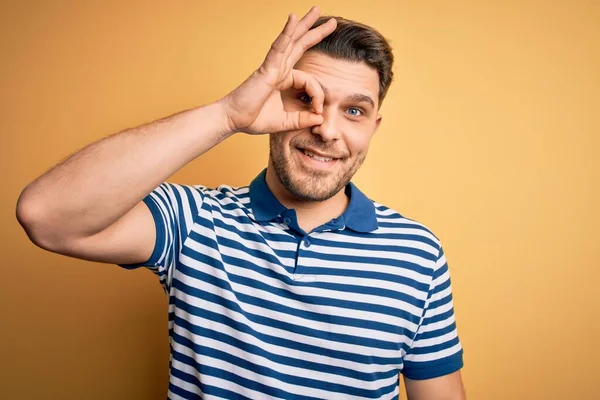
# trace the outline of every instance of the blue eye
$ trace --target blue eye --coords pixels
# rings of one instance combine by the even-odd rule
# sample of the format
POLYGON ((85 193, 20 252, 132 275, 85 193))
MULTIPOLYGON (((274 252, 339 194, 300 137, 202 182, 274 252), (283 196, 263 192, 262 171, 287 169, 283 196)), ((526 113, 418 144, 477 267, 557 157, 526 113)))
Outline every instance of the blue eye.
POLYGON ((354 117, 362 115, 362 111, 359 109, 355 107, 351 107, 353 108, 348 109, 349 114, 354 117))

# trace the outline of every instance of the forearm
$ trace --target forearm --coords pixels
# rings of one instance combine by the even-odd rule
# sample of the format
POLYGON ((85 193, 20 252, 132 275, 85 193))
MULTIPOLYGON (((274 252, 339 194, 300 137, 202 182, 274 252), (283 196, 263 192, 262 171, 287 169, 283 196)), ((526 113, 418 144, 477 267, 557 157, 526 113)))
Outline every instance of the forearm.
POLYGON ((105 229, 130 210, 152 190, 185 165, 219 143, 231 134, 225 112, 218 102, 187 111, 107 137, 78 151, 27 186, 20 196, 17 207, 17 215, 30 236, 61 238, 92 235, 105 229))

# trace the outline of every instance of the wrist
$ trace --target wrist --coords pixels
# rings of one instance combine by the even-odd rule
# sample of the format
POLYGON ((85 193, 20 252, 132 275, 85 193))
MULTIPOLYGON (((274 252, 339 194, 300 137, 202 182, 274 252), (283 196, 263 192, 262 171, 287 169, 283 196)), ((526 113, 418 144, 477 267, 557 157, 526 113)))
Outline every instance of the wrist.
POLYGON ((225 139, 239 132, 239 131, 235 126, 232 120, 229 115, 227 106, 227 102, 226 98, 222 98, 214 103, 213 104, 218 111, 219 116, 218 119, 220 121, 219 125, 222 127, 219 130, 219 134, 222 139, 225 139))

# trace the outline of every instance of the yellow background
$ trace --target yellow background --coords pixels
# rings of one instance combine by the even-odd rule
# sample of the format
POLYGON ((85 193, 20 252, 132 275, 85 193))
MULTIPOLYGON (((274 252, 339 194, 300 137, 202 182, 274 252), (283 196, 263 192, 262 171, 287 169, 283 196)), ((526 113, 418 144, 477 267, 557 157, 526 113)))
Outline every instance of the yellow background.
MULTIPOLYGON (((373 25, 392 41, 396 58, 396 78, 383 107, 384 123, 372 142, 369 158, 354 180, 370 197, 428 225, 442 239, 451 268, 459 330, 465 350, 464 382, 470 399, 598 399, 600 316, 599 306, 600 253, 598 241, 600 165, 597 154, 600 147, 600 1, 351 1, 331 0, 320 2, 324 13, 341 15, 373 25)), ((0 388, 5 399, 165 399, 168 369, 167 300, 153 275, 146 271, 124 271, 115 266, 85 262, 45 252, 29 242, 13 215, 17 198, 24 186, 71 152, 108 134, 218 99, 247 77, 260 63, 289 12, 304 13, 311 4, 303 1, 185 1, 164 2, 3 1, 0 10, 0 117, 2 187, 0 201, 1 284, 0 297, 0 388)), ((267 163, 267 138, 238 135, 184 168, 169 180, 186 183, 246 185, 267 163)))

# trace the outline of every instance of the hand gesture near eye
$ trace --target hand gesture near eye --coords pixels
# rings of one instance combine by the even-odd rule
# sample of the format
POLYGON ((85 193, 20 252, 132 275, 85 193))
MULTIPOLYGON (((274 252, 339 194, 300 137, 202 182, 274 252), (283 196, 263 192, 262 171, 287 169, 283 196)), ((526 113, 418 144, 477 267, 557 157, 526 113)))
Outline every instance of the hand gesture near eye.
POLYGON ((312 75, 293 68, 305 52, 335 30, 337 24, 334 18, 314 29, 310 29, 319 17, 318 7, 313 7, 299 22, 293 13, 288 18, 283 30, 273 43, 262 65, 244 82, 221 100, 226 112, 231 131, 236 132, 241 131, 253 134, 260 134, 300 129, 322 124, 323 118, 320 114, 323 108, 324 94, 320 85, 312 75), (292 87, 306 92, 312 99, 312 110, 286 112, 282 101, 281 92, 292 87))

